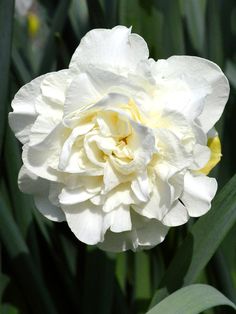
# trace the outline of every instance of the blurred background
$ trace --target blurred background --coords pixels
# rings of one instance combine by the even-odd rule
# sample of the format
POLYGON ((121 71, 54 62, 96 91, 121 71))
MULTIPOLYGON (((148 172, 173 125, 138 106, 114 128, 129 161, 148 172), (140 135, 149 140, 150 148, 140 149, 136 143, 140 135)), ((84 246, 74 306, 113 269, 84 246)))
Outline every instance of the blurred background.
MULTIPOLYGON (((235 180, 228 183, 236 169, 236 0, 230 0, 58 0, 0 0, 0 152, 1 156, 0 177, 0 314, 64 314, 71 313, 102 314, 145 313, 149 307, 183 286, 197 282, 210 284, 226 295, 230 299, 236 303, 236 192, 235 180), (150 50, 150 56, 155 59, 166 58, 172 55, 195 55, 209 59, 217 63, 228 77, 231 87, 231 94, 223 116, 217 126, 221 138, 223 159, 211 175, 217 177, 219 185, 218 197, 212 206, 216 216, 211 213, 203 217, 196 223, 192 219, 187 225, 172 229, 162 244, 147 252, 110 254, 85 245, 76 239, 65 223, 52 223, 42 216, 35 208, 31 197, 22 194, 17 188, 17 178, 21 163, 21 147, 9 129, 7 117, 12 99, 19 88, 34 78, 42 74, 68 67, 69 61, 81 38, 92 28, 110 28, 118 24, 132 26, 132 30, 145 38, 150 50)), ((203 313, 233 313, 230 308, 221 307, 203 313)))

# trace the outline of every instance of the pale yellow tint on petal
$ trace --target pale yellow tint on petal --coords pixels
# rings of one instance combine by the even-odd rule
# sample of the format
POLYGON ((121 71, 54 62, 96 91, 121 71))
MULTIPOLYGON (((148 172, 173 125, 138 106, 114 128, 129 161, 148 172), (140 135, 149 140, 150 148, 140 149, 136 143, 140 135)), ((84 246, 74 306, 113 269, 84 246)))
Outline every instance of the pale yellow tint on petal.
POLYGON ((215 136, 217 137, 207 139, 209 140, 207 144, 211 151, 211 154, 210 159, 206 165, 205 166, 205 167, 198 171, 204 174, 208 175, 211 170, 217 165, 220 160, 222 155, 221 152, 221 144, 220 140, 218 136, 215 136))

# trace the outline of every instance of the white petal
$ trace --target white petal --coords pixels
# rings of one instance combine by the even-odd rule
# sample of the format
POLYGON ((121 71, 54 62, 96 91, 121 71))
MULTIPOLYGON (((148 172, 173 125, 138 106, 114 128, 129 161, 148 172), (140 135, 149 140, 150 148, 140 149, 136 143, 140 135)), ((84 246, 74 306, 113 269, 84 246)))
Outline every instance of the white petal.
POLYGON ((220 117, 223 111, 229 95, 229 84, 226 78, 220 68, 214 63, 208 60, 201 58, 197 57, 183 56, 174 56, 167 59, 168 63, 172 69, 175 76, 182 76, 182 78, 186 77, 186 83, 189 77, 196 78, 197 76, 199 84, 204 81, 209 85, 208 91, 204 92, 204 86, 199 85, 199 89, 196 85, 195 87, 194 95, 203 94, 199 96, 204 98, 204 105, 203 110, 199 117, 199 120, 204 131, 206 132, 211 129, 220 117))
POLYGON ((99 242, 103 241, 103 215, 101 211, 98 206, 93 205, 91 202, 87 201, 80 204, 69 206, 63 205, 62 207, 65 213, 67 222, 72 231, 79 240, 87 244, 94 245, 99 242))
POLYGON ((103 211, 108 212, 113 210, 113 209, 118 207, 122 205, 136 204, 137 200, 135 196, 132 192, 130 188, 130 184, 126 183, 118 185, 116 188, 115 188, 111 190, 107 195, 106 193, 106 199, 104 203, 103 210, 103 211))
POLYGON ((104 168, 104 174, 103 178, 104 184, 104 188, 103 192, 106 193, 113 189, 114 188, 121 183, 123 183, 127 181, 131 181, 131 176, 129 179, 128 177, 116 171, 109 161, 107 161, 104 168))
POLYGON ((123 26, 117 26, 112 29, 96 29, 89 32, 82 39, 71 60, 70 67, 76 69, 85 67, 90 63, 102 68, 106 67, 113 70, 113 69, 121 71, 123 68, 127 71, 134 70, 139 61, 143 59, 147 59, 149 54, 147 46, 143 38, 136 34, 131 34, 131 30, 123 26))
MULTIPOLYGON (((57 72, 53 72, 48 74, 41 83, 40 88, 41 86, 41 90, 43 97, 44 97, 51 101, 52 110, 54 105, 56 108, 56 106, 61 107, 61 111, 63 111, 63 108, 65 100, 65 94, 68 86, 72 79, 72 74, 69 70, 65 69, 67 70, 62 70, 57 72)), ((42 113, 45 113, 45 108, 40 108, 42 111, 43 109, 42 113)))
POLYGON ((167 233, 169 228, 165 226, 157 220, 153 219, 147 219, 143 218, 137 214, 132 214, 132 229, 129 233, 129 231, 118 233, 111 232, 110 230, 107 231, 103 242, 98 244, 99 247, 104 250, 114 252, 120 252, 125 251, 130 249, 134 251, 141 249, 148 249, 154 246, 163 241, 167 233))
POLYGON ((98 247, 103 250, 111 252, 122 252, 126 251, 130 249, 133 249, 133 245, 131 237, 131 232, 125 231, 127 232, 115 233, 111 231, 109 230, 105 233, 104 241, 100 243, 98 243, 98 247))
MULTIPOLYGON (((65 216, 63 211, 58 207, 52 204, 49 200, 48 195, 42 195, 38 194, 40 195, 35 195, 34 198, 35 205, 37 208, 41 213, 44 216, 50 220, 57 222, 65 221, 65 216)), ((49 186, 46 187, 49 189, 49 186)))
POLYGON ((134 179, 131 184, 131 188, 137 198, 142 202, 147 202, 149 199, 150 189, 149 184, 149 180, 147 174, 147 172, 143 172, 134 179))
POLYGON ((162 220, 162 223, 167 226, 178 226, 184 224, 188 221, 189 217, 189 216, 188 212, 186 208, 181 202, 177 200, 172 206, 171 208, 162 220))
POLYGON ((187 209, 188 212, 191 217, 198 217, 204 214, 209 210, 211 205, 211 201, 215 195, 217 188, 217 183, 215 179, 202 175, 194 175, 189 172, 187 172, 184 178, 184 191, 181 199, 187 209))
POLYGON ((85 188, 81 186, 75 189, 72 189, 64 188, 59 196, 59 198, 60 204, 67 205, 71 205, 83 202, 93 197, 94 195, 94 194, 87 192, 85 188))
POLYGON ((170 187, 168 183, 159 179, 155 181, 155 185, 153 188, 149 201, 146 202, 142 204, 137 205, 133 205, 134 210, 141 215, 148 218, 154 218, 160 220, 162 220, 163 217, 167 211, 170 206, 171 198, 171 192, 170 187))
POLYGON ((61 150, 59 164, 59 169, 63 170, 67 165, 69 160, 72 148, 73 145, 78 136, 83 135, 92 129, 94 125, 94 123, 86 123, 88 124, 83 124, 73 129, 73 130, 69 136, 64 143, 62 148, 61 150))
POLYGON ((35 204, 39 211, 47 218, 53 221, 64 221, 65 217, 63 211, 59 207, 52 204, 49 199, 50 181, 41 178, 37 176, 32 173, 23 165, 19 174, 18 181, 19 187, 22 192, 32 194, 34 195, 35 204))
POLYGON ((30 134, 30 129, 37 116, 37 113, 35 109, 35 105, 36 97, 41 94, 40 88, 40 84, 47 74, 39 77, 35 79, 29 83, 25 85, 18 91, 13 100, 11 105, 14 111, 9 113, 9 123, 16 136, 23 144, 28 142, 29 132, 30 134))
POLYGON ((132 234, 133 246, 132 250, 143 249, 148 249, 162 242, 164 239, 167 233, 169 228, 161 223, 161 222, 155 219, 145 219, 142 223, 142 227, 141 225, 139 226, 140 222, 136 220, 138 220, 142 221, 143 219, 141 216, 137 215, 133 221, 133 229, 132 234), (137 228, 136 226, 137 223, 137 228))
MULTIPOLYGON (((192 161, 192 157, 190 153, 186 150, 186 148, 181 142, 177 136, 172 132, 166 129, 156 129, 157 147, 158 153, 159 153, 161 157, 159 161, 157 163, 157 167, 162 166, 162 164, 166 164, 167 163, 177 169, 180 170, 184 169, 190 165, 192 161)), ((172 170, 170 166, 168 172, 172 170)))
POLYGON ((52 117, 48 116, 43 116, 39 115, 36 119, 30 131, 29 140, 29 146, 37 146, 37 148, 48 149, 44 146, 46 145, 49 149, 52 149, 55 144, 58 144, 58 139, 61 134, 63 130, 63 126, 53 119, 52 117))
POLYGON ((54 159, 58 158, 57 155, 57 151, 53 150, 49 150, 41 151, 43 150, 38 150, 25 144, 23 147, 22 160, 25 165, 31 172, 40 177, 51 181, 61 181, 59 174, 59 173, 50 167, 50 163, 54 163, 54 159))
POLYGON ((100 100, 102 96, 96 89, 93 85, 89 77, 86 73, 81 73, 74 78, 66 92, 66 97, 64 109, 64 116, 65 116, 76 111, 81 108, 88 106, 95 103, 100 100))
POLYGON ((211 153, 210 149, 206 146, 201 146, 203 145, 196 144, 194 148, 193 154, 194 160, 193 164, 189 167, 190 169, 195 170, 201 169, 206 165, 210 158, 211 153))
POLYGON ((131 230, 132 226, 130 214, 130 206, 126 206, 122 204, 122 205, 115 209, 105 215, 104 220, 104 230, 110 229, 113 232, 117 233, 131 230))
POLYGON ((133 152, 134 156, 132 160, 126 159, 117 158, 111 155, 110 160, 115 169, 121 173, 126 175, 143 171, 152 158, 154 152, 156 152, 155 143, 155 137, 152 129, 137 123, 131 120, 131 122, 133 129, 131 135, 127 139, 127 146, 129 150, 133 152))

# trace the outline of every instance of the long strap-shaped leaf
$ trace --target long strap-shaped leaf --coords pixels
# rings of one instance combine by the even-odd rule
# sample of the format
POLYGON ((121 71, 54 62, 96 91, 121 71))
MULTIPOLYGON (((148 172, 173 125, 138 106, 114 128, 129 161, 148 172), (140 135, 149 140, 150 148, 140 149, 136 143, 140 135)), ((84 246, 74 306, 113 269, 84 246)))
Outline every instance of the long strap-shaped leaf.
POLYGON ((56 51, 56 37, 59 35, 63 28, 66 21, 67 16, 71 0, 60 0, 62 1, 58 1, 58 5, 55 13, 53 19, 49 35, 46 42, 44 51, 40 65, 39 64, 38 75, 40 75, 49 72, 55 59, 56 51))
POLYGON ((5 118, 6 110, 6 102, 8 85, 9 75, 10 62, 11 50, 12 26, 14 7, 14 0, 0 0, 0 80, 1 84, 0 93, 0 151, 1 153, 4 132, 6 120, 5 118))
POLYGON ((232 307, 236 310, 236 306, 232 302, 216 289, 210 286, 201 284, 194 284, 180 289, 166 298, 146 313, 149 314, 197 314, 212 307, 223 305, 227 305, 232 307))
POLYGON ((2 199, 0 194, 0 238, 4 245, 8 254, 11 259, 11 263, 18 282, 28 302, 31 306, 31 313, 36 314, 46 313, 49 314, 56 314, 57 312, 55 309, 50 296, 39 272, 33 261, 28 249, 12 216, 4 201, 2 199))

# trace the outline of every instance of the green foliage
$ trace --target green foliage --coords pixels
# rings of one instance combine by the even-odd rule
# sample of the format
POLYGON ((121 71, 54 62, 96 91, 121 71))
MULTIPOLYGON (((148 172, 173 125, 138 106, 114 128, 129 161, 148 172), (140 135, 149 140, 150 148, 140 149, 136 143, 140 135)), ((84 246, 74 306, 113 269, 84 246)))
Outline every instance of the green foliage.
POLYGON ((217 305, 231 305, 203 313, 233 313, 235 307, 231 301, 236 302, 236 176, 235 121, 236 107, 236 0, 86 0, 36 1, 31 10, 39 17, 40 27, 36 34, 30 35, 27 17, 21 17, 14 12, 14 0, 0 0, 0 152, 1 156, 0 185, 0 313, 17 314, 84 313, 113 314, 144 313, 151 309, 148 313, 183 314, 199 313, 217 305), (191 221, 188 226, 173 228, 162 244, 150 251, 135 253, 107 254, 95 248, 87 247, 76 239, 65 224, 52 223, 40 215, 35 209, 31 197, 23 195, 17 188, 17 177, 21 164, 20 147, 7 125, 7 113, 10 109, 10 103, 15 93, 21 86, 40 74, 66 67, 81 38, 89 29, 97 27, 111 27, 119 24, 132 26, 134 31, 144 37, 150 48, 151 58, 165 58, 175 54, 186 54, 206 57, 220 65, 227 75, 231 85, 230 99, 218 128, 223 143, 223 159, 214 174, 218 178, 219 190, 209 213, 196 221, 191 221))
POLYGON ((181 314, 185 313, 192 314, 197 314, 205 310, 215 306, 222 305, 227 305, 231 307, 236 310, 236 307, 233 303, 217 290, 211 286, 199 284, 195 284, 182 288, 178 290, 162 301, 157 305, 152 308, 147 314, 160 314, 164 313, 173 314, 181 314))

